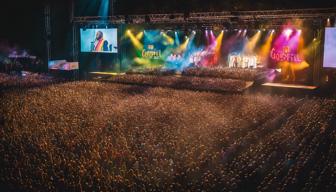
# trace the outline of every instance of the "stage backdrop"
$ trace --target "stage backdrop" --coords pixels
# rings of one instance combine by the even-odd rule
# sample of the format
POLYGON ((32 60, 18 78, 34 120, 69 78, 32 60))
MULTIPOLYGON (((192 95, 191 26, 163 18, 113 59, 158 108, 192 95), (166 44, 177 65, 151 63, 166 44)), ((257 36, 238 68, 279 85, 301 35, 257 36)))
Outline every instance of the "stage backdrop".
POLYGON ((182 70, 187 67, 198 66, 212 67, 219 64, 221 41, 223 37, 223 32, 219 32, 217 38, 214 33, 209 31, 207 37, 201 40, 197 35, 198 31, 191 31, 187 32, 178 30, 174 31, 170 30, 166 31, 156 30, 149 30, 135 31, 127 30, 125 34, 125 39, 130 42, 127 46, 126 53, 122 59, 123 63, 127 63, 130 68, 157 68, 157 67, 169 69, 182 70))
POLYGON ((308 27, 300 27, 287 24, 276 30, 272 29, 265 29, 261 30, 255 29, 236 29, 226 30, 210 29, 198 30, 188 29, 183 30, 175 29, 168 30, 156 29, 148 29, 135 25, 126 26, 122 32, 121 45, 122 53, 120 53, 121 64, 125 70, 132 69, 156 68, 171 69, 181 71, 189 67, 222 67, 245 68, 266 68, 274 70, 269 77, 269 81, 276 81, 294 83, 305 83, 312 78, 312 72, 311 67, 319 56, 316 54, 320 48, 320 37, 314 37, 314 32, 308 27))

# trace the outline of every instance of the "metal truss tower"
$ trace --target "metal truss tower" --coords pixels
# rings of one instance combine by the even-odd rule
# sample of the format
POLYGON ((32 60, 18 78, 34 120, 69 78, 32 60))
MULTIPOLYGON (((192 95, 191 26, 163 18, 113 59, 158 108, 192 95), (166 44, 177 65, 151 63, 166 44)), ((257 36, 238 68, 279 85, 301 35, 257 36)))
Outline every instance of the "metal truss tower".
POLYGON ((51 8, 49 0, 48 2, 46 2, 44 9, 44 15, 45 21, 44 19, 45 30, 46 48, 46 58, 48 62, 50 60, 52 55, 51 54, 51 37, 52 33, 51 20, 51 8))

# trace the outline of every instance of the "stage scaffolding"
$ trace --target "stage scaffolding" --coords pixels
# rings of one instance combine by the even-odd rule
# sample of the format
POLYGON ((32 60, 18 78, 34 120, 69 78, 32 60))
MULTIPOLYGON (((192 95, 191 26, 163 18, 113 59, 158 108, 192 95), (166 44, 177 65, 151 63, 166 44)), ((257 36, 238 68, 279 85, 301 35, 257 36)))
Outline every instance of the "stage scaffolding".
POLYGON ((114 24, 125 24, 129 23, 136 24, 151 24, 149 23, 158 24, 176 24, 199 23, 206 23, 210 24, 215 23, 238 23, 254 21, 268 21, 272 20, 277 21, 281 21, 291 19, 309 19, 314 21, 319 20, 336 17, 336 8, 324 8, 322 9, 303 9, 281 10, 274 10, 252 11, 234 11, 212 12, 200 12, 185 14, 181 13, 165 14, 155 14, 133 15, 117 15, 106 17, 93 16, 75 17, 73 19, 73 23, 97 23, 108 22, 114 24))

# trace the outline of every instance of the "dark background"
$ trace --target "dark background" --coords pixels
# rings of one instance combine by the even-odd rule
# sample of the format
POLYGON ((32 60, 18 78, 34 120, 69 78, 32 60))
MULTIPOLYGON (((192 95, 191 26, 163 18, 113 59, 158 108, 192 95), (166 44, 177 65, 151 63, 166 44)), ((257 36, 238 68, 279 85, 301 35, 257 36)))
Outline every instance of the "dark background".
MULTIPOLYGON (((63 57, 66 52, 70 51, 71 37, 70 8, 70 0, 59 0, 55 1, 49 0, 35 0, 31 1, 15 0, 5 0, 0 7, 1 30, 0 31, 0 43, 1 47, 17 47, 21 49, 27 49, 33 54, 41 57, 45 57, 45 45, 46 37, 44 29, 44 6, 48 1, 52 6, 52 38, 57 40, 52 42, 53 52, 56 57, 63 57)), ((316 0, 312 1, 302 0, 256 0, 254 1, 248 0, 160 0, 117 0, 115 4, 115 14, 127 15, 132 14, 163 13, 183 12, 182 13, 201 11, 216 11, 253 10, 276 9, 313 8, 328 8, 336 6, 336 0, 316 0)), ((99 6, 102 0, 75 0, 75 16, 98 15, 99 6)))

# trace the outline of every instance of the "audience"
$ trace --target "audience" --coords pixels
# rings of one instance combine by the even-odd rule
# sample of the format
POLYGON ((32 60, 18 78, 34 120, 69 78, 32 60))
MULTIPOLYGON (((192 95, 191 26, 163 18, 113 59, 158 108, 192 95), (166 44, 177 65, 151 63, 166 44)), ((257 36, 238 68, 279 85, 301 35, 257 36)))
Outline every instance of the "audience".
POLYGON ((336 191, 335 175, 336 171, 335 161, 336 159, 335 100, 314 98, 299 98, 261 94, 222 94, 169 89, 96 82, 74 82, 59 84, 43 75, 25 78, 11 76, 0 74, 0 88, 12 87, 0 93, 0 188, 11 191, 336 191))
POLYGON ((181 76, 183 77, 169 76, 153 76, 138 74, 132 75, 126 75, 114 76, 109 79, 109 81, 120 83, 146 85, 175 88, 182 89, 202 90, 215 91, 221 91, 240 92, 244 90, 247 85, 245 81, 232 79, 211 78, 191 77, 187 77, 181 76))

